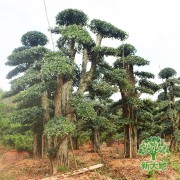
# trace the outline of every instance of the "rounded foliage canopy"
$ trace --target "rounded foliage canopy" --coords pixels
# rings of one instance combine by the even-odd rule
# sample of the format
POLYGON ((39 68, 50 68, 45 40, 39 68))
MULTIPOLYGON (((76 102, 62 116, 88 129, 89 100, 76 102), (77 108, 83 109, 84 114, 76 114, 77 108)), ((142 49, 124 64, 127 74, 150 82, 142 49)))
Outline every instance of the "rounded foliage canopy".
POLYGON ((67 9, 63 11, 62 11, 59 13, 58 14, 56 17, 56 23, 61 26, 65 25, 66 26, 75 24, 78 25, 82 25, 82 26, 86 25, 88 18, 86 14, 82 11, 75 9, 67 9))
POLYGON ((93 33, 98 34, 96 33, 100 33, 102 34, 104 38, 113 38, 123 40, 127 39, 128 36, 126 32, 119 29, 113 25, 107 22, 99 20, 100 19, 95 19, 91 21, 90 28, 93 33))
POLYGON ((164 69, 160 71, 158 75, 159 75, 159 77, 163 79, 167 79, 172 77, 176 75, 178 73, 172 68, 164 68, 164 69))
POLYGON ((122 45, 117 48, 118 52, 118 56, 122 57, 125 56, 125 57, 130 55, 134 55, 136 52, 137 51, 133 45, 129 44, 124 44, 122 45))
POLYGON ((47 36, 42 33, 38 31, 29 31, 23 35, 21 39, 22 44, 26 46, 32 47, 40 45, 42 46, 46 45, 48 41, 47 36))

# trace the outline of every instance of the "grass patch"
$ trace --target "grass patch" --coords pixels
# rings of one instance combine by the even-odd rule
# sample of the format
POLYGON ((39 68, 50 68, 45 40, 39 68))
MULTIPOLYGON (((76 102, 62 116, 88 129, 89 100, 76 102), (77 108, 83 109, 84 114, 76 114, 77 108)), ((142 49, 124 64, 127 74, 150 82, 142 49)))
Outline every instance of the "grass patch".
POLYGON ((58 169, 58 171, 65 173, 70 172, 70 168, 66 166, 59 166, 58 169))

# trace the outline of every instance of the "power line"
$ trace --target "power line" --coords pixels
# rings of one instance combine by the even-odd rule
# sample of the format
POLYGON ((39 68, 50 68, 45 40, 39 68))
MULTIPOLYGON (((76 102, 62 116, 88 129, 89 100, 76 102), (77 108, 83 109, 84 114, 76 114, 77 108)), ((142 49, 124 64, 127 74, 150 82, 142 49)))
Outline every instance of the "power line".
MULTIPOLYGON (((45 0, 44 1, 44 5, 46 16, 47 21, 49 29, 50 29, 51 29, 50 24, 48 17, 47 8, 46 9, 46 4, 45 0)), ((51 37, 53 51, 55 51, 54 43, 52 35, 51 30, 50 31, 50 39, 51 37)))

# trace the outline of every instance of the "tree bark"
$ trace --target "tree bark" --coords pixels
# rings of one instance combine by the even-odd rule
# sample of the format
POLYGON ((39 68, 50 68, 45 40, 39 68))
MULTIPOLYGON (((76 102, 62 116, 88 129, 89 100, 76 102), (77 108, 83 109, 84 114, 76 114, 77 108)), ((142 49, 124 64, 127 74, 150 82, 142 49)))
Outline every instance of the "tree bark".
MULTIPOLYGON (((174 134, 172 134, 172 136, 170 146, 170 151, 172 152, 176 152, 178 147, 178 142, 175 137, 174 134)), ((178 115, 176 115, 173 120, 173 133, 175 132, 179 130, 179 119, 178 115)))
POLYGON ((137 119, 135 113, 136 109, 133 104, 128 104, 126 101, 126 97, 135 98, 137 97, 136 91, 135 93, 135 82, 133 66, 126 63, 124 64, 124 68, 126 71, 127 75, 127 79, 134 89, 134 91, 131 92, 131 90, 129 93, 128 89, 122 89, 121 92, 122 100, 124 101, 123 106, 123 118, 128 119, 131 121, 129 124, 124 126, 124 154, 126 158, 136 158, 137 156, 137 119))
POLYGON ((59 116, 63 113, 61 111, 62 109, 62 98, 61 100, 62 93, 63 79, 60 75, 59 77, 58 75, 56 85, 56 90, 54 96, 54 102, 55 110, 54 112, 55 116, 59 116))
POLYGON ((72 141, 73 149, 75 150, 79 150, 79 137, 77 136, 72 136, 72 141))
POLYGON ((51 166, 50 167, 50 171, 52 175, 53 175, 57 174, 58 170, 58 167, 61 166, 69 166, 68 157, 68 141, 67 137, 63 139, 55 138, 54 141, 54 148, 55 152, 54 156, 48 156, 48 157, 50 161, 51 166), (55 139, 60 139, 58 140, 55 139))
POLYGON ((86 78, 87 65, 89 60, 88 55, 88 51, 87 47, 84 47, 83 50, 83 56, 82 67, 81 76, 79 84, 78 91, 77 89, 78 94, 82 94, 86 91, 87 87, 87 81, 86 83, 87 79, 86 80, 87 76, 86 78))
POLYGON ((93 136, 94 134, 93 141, 93 146, 94 152, 97 152, 95 153, 100 152, 100 139, 99 130, 96 128, 94 128, 93 134, 94 132, 93 136))
POLYGON ((33 159, 37 159, 37 133, 34 132, 33 137, 33 159))
MULTIPOLYGON (((44 110, 43 124, 42 131, 43 132, 44 132, 44 125, 48 122, 49 118, 49 103, 48 94, 46 90, 44 93, 43 91, 42 98, 42 107, 44 110)), ((45 148, 47 148, 47 138, 45 134, 44 136, 44 133, 42 133, 42 148, 41 157, 44 158, 45 152, 45 148)))

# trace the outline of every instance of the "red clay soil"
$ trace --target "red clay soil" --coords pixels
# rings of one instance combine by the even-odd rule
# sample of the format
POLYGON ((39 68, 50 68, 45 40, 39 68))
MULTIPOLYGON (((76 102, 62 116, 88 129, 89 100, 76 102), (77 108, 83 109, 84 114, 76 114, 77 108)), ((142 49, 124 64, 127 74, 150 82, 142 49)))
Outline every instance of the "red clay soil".
MULTIPOLYGON (((78 166, 78 169, 101 163, 105 166, 92 172, 88 172, 83 174, 71 177, 65 178, 63 179, 70 180, 109 180, 113 179, 122 180, 143 180, 147 179, 147 172, 141 170, 140 167, 141 161, 145 161, 150 159, 149 155, 148 157, 140 157, 136 159, 123 159, 123 145, 115 143, 112 147, 107 147, 103 144, 101 153, 92 153, 92 147, 88 144, 83 146, 78 150, 74 151, 78 166)), ((17 160, 13 159, 13 163, 6 166, 0 173, 0 179, 5 180, 33 180, 37 180, 49 177, 49 164, 48 160, 35 160, 29 159, 17 160)), ((156 180, 175 180, 177 173, 170 167, 165 171, 163 171, 156 173, 156 180)), ((69 153, 71 171, 75 170, 75 164, 72 156, 72 152, 69 153)), ((48 178, 52 180, 59 179, 55 176, 48 178)), ((4 155, 6 159, 10 159, 7 157, 8 153, 4 153, 7 155, 4 155)), ((59 172, 59 174, 63 174, 65 172, 59 172)), ((16 158, 19 157, 16 153, 16 158)), ((14 155, 15 153, 11 151, 14 155)))
POLYGON ((30 153, 25 151, 19 152, 15 150, 11 150, 3 154, 2 158, 2 162, 3 164, 7 164, 21 160, 26 159, 24 158, 28 158, 30 157, 30 153))

